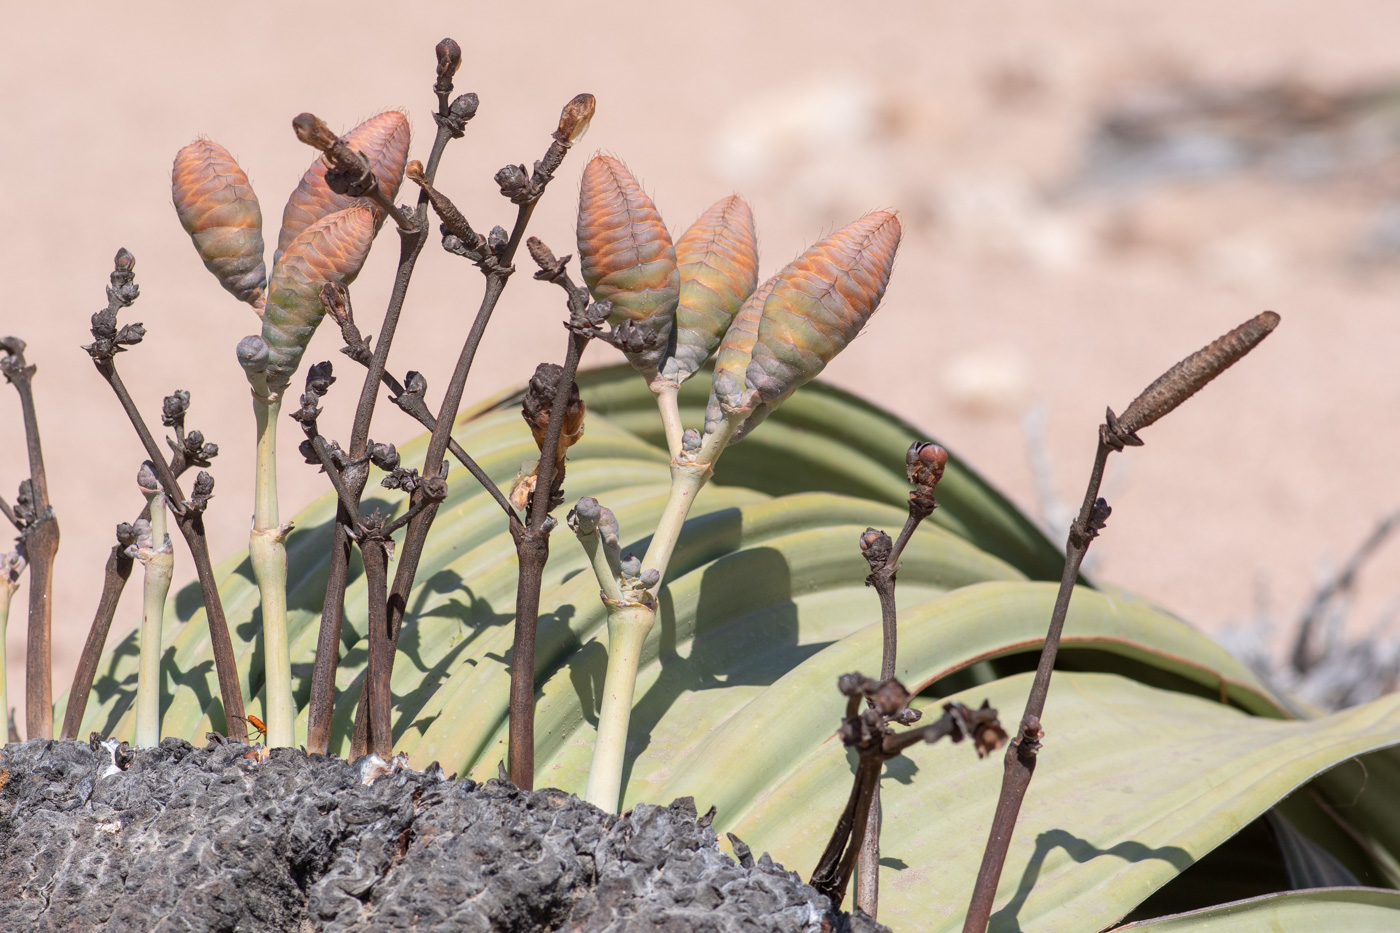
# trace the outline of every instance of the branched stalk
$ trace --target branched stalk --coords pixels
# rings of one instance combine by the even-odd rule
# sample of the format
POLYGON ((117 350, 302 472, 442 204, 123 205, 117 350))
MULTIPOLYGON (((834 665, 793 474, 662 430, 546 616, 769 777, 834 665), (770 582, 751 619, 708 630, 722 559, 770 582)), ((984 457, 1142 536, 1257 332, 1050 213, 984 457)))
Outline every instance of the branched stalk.
MULTIPOLYGON (((61 740, 72 740, 78 737, 96 672, 119 601, 134 564, 126 549, 136 542, 134 523, 152 518, 149 502, 133 522, 118 525, 116 531, 117 542, 110 551, 104 569, 102 590, 96 611, 74 675, 60 735, 61 740)), ((176 437, 174 443, 167 438, 173 449, 169 465, 171 473, 177 480, 192 465, 206 466, 218 452, 217 445, 205 443, 202 432, 196 431, 186 434, 184 421, 189 402, 189 393, 178 390, 165 399, 163 423, 175 429, 176 437)))
MULTIPOLYGON (((507 265, 504 270, 488 272, 486 290, 471 330, 461 352, 437 418, 437 428, 432 434, 422 470, 423 477, 440 477, 447 439, 458 410, 475 353, 513 267, 507 265)), ((437 511, 437 503, 424 506, 406 528, 392 588, 389 595, 386 622, 391 647, 396 649, 397 636, 429 529, 437 511)), ((369 736, 370 685, 389 684, 389 676, 369 673, 357 712, 351 757, 358 757, 373 748, 379 739, 369 736)), ((421 493, 415 493, 411 504, 416 506, 421 504, 421 493)), ((393 653, 391 649, 387 659, 392 665, 393 653)), ((393 740, 386 738, 382 744, 391 745, 393 740)))
MULTIPOLYGON (((350 517, 341 506, 335 524, 325 598, 314 663, 308 715, 308 751, 324 754, 328 751, 334 710, 335 690, 351 544, 347 530, 350 517)), ((387 378, 387 360, 416 263, 428 239, 427 194, 422 191, 408 226, 400 225, 400 255, 393 288, 373 353, 359 359, 368 369, 357 406, 349 454, 353 458, 365 456, 380 381, 387 378)), ((437 117, 438 128, 424 174, 431 183, 448 141, 463 136, 465 124, 476 111, 476 95, 462 95, 455 104, 449 105, 453 77, 462 57, 456 42, 446 38, 437 46, 438 76, 434 89, 439 101, 437 117)), ((363 493, 363 480, 350 492, 357 502, 363 493)), ((344 330, 346 319, 327 306, 344 330)))
POLYGON ((135 744, 139 747, 154 747, 160 743, 160 669, 164 609, 173 573, 173 548, 167 530, 165 495, 153 471, 146 465, 137 480, 147 498, 150 517, 148 522, 138 521, 138 540, 132 549, 144 565, 143 614, 139 638, 139 659, 137 693, 135 703, 135 744))
POLYGON ((680 445, 681 452, 671 463, 671 489, 648 550, 639 565, 654 576, 645 588, 647 599, 634 609, 630 605, 615 629, 622 640, 616 659, 613 654, 614 604, 609 602, 609 664, 599 717, 600 726, 588 783, 587 800, 605 809, 614 810, 620 805, 622 769, 641 647, 655 622, 656 597, 682 528, 697 495, 713 474, 715 463, 742 422, 745 414, 727 414, 715 432, 698 440, 693 431, 680 445))
POLYGON ((27 364, 24 357, 25 342, 13 336, 0 340, 0 349, 5 355, 0 361, 0 372, 16 389, 20 397, 30 472, 28 486, 30 502, 26 505, 27 517, 20 538, 20 546, 30 567, 29 612, 26 657, 26 731, 29 738, 52 738, 53 729, 51 657, 52 653, 52 569, 59 543, 59 527, 50 502, 31 381, 37 367, 27 364))
POLYGON ((134 257, 123 248, 117 254, 108 292, 109 306, 93 316, 92 331, 94 342, 86 347, 98 371, 109 384, 145 448, 194 561, 203 596, 228 736, 237 743, 246 741, 246 721, 238 673, 228 629, 209 554, 202 514, 213 491, 213 478, 204 471, 197 476, 192 497, 187 500, 175 476, 121 379, 114 362, 116 353, 140 342, 145 332, 139 324, 127 325, 118 330, 116 323, 117 311, 131 304, 140 292, 134 281, 134 257))
POLYGON ((831 900, 833 907, 839 910, 870 826, 870 818, 883 764, 919 741, 931 743, 947 738, 956 743, 971 737, 979 758, 1000 746, 1007 736, 999 724, 997 711, 984 702, 976 711, 953 701, 943 706, 944 715, 933 723, 895 735, 889 724, 915 722, 919 714, 907 707, 910 696, 898 679, 874 681, 852 672, 839 678, 838 687, 847 697, 847 708, 838 735, 844 745, 856 751, 858 762, 849 800, 811 877, 810 884, 831 900))
POLYGON ((965 933, 986 933, 997 889, 1024 796, 1034 773, 1043 736, 1041 721, 1059 644, 1080 566, 1092 541, 1102 529, 1112 509, 1098 495, 1108 455, 1127 446, 1143 445, 1136 432, 1158 421, 1251 350, 1277 326, 1280 317, 1272 312, 1264 312, 1178 363, 1142 392, 1119 417, 1108 409, 1105 423, 1099 427, 1096 452, 1082 506, 1068 533, 1065 565, 1045 642, 1021 723, 1006 752, 1002 787, 963 929, 965 933))
MULTIPOLYGON (((552 143, 529 176, 509 165, 495 176, 503 194, 517 204, 517 216, 509 236, 502 241, 499 230, 485 238, 473 231, 452 203, 433 188, 425 169, 411 164, 405 174, 419 184, 448 231, 443 247, 471 259, 484 272, 486 283, 482 299, 443 398, 430 439, 421 474, 425 482, 445 479, 444 458, 451 440, 451 433, 476 351, 514 268, 512 263, 523 241, 533 211, 573 143, 586 129, 594 108, 592 95, 580 95, 565 106, 552 143)), ((388 598, 387 621, 390 649, 386 664, 391 667, 408 600, 429 530, 437 513, 439 501, 428 501, 421 486, 410 501, 414 517, 406 526, 397 569, 388 598)), ((375 701, 367 688, 362 694, 356 717, 351 754, 362 754, 376 743, 392 744, 390 737, 370 737, 368 711, 375 701)), ((365 686, 382 685, 386 691, 392 679, 390 670, 367 676, 365 686)), ((512 513, 510 520, 518 551, 523 529, 512 513)), ((542 570, 547 551, 541 556, 530 556, 542 570)))
POLYGON ((536 640, 543 571, 549 557, 549 536, 555 524, 549 514, 564 474, 563 458, 559 456, 563 424, 570 407, 569 403, 581 354, 589 339, 587 334, 571 330, 563 369, 556 386, 537 470, 536 482, 524 529, 515 537, 519 562, 509 704, 508 751, 511 780, 522 789, 533 789, 534 765, 534 685, 536 640))
POLYGON ((135 541, 130 525, 118 526, 118 541, 111 549, 104 567, 102 589, 97 609, 76 669, 59 738, 65 741, 74 740, 78 735, 98 665, 121 595, 133 569, 134 560, 124 552, 135 541))
MULTIPOLYGON (((947 452, 935 443, 915 442, 906 453, 906 470, 908 479, 915 487, 908 498, 908 516, 899 536, 893 543, 884 532, 871 528, 860 538, 860 547, 872 571, 865 583, 875 589, 880 603, 882 624, 882 646, 881 681, 891 681, 896 677, 898 628, 895 589, 900 557, 917 528, 936 509, 935 488, 942 477, 947 461, 947 452)), ((877 918, 878 911, 881 810, 880 773, 877 769, 873 779, 867 826, 860 849, 857 882, 857 906, 872 918, 877 918)))

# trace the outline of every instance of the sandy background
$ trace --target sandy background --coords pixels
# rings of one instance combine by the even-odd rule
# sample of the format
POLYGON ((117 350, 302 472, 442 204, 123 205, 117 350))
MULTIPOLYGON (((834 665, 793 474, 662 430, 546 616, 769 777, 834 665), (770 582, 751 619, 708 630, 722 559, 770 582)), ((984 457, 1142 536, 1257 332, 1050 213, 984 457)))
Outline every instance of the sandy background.
MULTIPOLYGON (((1114 460, 1106 489, 1116 511, 1097 553, 1099 576, 1147 595, 1209 630, 1269 611, 1291 618, 1317 577, 1395 504, 1399 262, 1388 250, 1386 210, 1395 211, 1394 162, 1381 142, 1374 172, 1273 173, 1248 167, 1184 181, 1105 185, 1085 168, 1090 139, 1107 109, 1182 83, 1229 90, 1280 83, 1339 94, 1400 76, 1394 42, 1400 9, 1385 0, 1121 2, 950 2, 657 4, 613 1, 605 4, 278 4, 34 4, 10 7, 0 39, 1 163, 7 221, 0 257, 0 329, 28 340, 62 544, 56 570, 55 693, 65 690, 92 615, 111 528, 139 511, 133 476, 142 450, 80 346, 119 245, 134 252, 143 296, 131 313, 150 333, 123 373, 153 422, 162 396, 178 386, 193 390, 191 424, 221 446, 212 545, 216 558, 244 545, 247 528, 230 516, 250 500, 252 425, 233 347, 256 323, 200 266, 168 200, 171 156, 198 133, 227 145, 251 176, 270 224, 311 156, 287 130, 291 116, 310 109, 340 129, 385 106, 407 107, 416 125, 415 158, 427 152, 434 42, 450 34, 467 50, 457 86, 482 98, 467 139, 450 147, 438 182, 483 229, 509 216, 490 179, 502 163, 539 158, 562 104, 580 90, 599 98, 593 130, 539 209, 532 231, 569 252, 577 174, 594 147, 619 153, 642 178, 675 230, 736 189, 752 202, 760 229, 764 277, 832 227, 876 206, 901 209, 906 233, 893 283, 868 332, 827 371, 831 380, 880 400, 957 449, 1031 512, 1045 513, 1028 452, 1040 454, 1042 484, 1068 504, 1078 500, 1104 404, 1120 409, 1168 364, 1261 309, 1277 309, 1285 323, 1257 355, 1146 436, 1149 447, 1114 460), (1038 418, 1042 440, 1027 443, 1026 413, 1038 418)), ((430 247, 414 281, 392 368, 421 368, 440 391, 479 293, 479 276, 430 247)), ((468 403, 526 378, 538 359, 554 357, 558 299, 551 288, 514 282, 468 384, 468 403)), ((366 332, 377 329, 396 251, 389 233, 355 286, 355 307, 366 332)), ((8 499, 26 472, 17 398, 0 387, 0 486, 8 499)), ((1368 626, 1395 595, 1400 546, 1371 564, 1353 618, 1368 626)), ((324 489, 323 479, 287 459, 280 488, 287 516, 324 489)), ((22 723, 23 610, 10 622, 8 667, 22 723)), ((399 413, 382 405, 376 438, 403 440, 414 433, 399 413)), ((352 392, 332 394, 325 424, 348 424, 352 392)), ((323 328, 307 358, 332 357, 339 342, 323 328)), ((138 599, 126 599, 112 638, 137 623, 138 599)), ((283 418, 282 447, 295 449, 297 426, 283 418)), ((177 586, 193 575, 180 545, 177 586)))

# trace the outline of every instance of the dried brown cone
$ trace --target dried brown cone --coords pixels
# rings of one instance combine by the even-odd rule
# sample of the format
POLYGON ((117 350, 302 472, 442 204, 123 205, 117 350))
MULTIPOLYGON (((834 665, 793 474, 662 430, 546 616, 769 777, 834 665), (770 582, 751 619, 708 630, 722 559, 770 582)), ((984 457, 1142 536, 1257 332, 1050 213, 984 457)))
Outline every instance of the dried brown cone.
POLYGON ((1178 363, 1156 380, 1131 403, 1120 417, 1109 410, 1103 435, 1106 443, 1119 449, 1124 445, 1139 446, 1142 442, 1135 433, 1152 424, 1173 410, 1249 352, 1274 330, 1280 321, 1278 313, 1266 310, 1178 363))

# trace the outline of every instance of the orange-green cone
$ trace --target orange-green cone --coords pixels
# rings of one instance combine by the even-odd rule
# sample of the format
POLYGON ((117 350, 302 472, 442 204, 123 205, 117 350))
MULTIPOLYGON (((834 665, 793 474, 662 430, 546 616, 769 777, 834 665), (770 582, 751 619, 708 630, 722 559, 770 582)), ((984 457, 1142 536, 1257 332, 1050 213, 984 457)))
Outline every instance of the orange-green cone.
MULTIPOLYGON (((392 202, 402 181, 411 136, 406 115, 397 111, 387 111, 365 121, 343 137, 352 149, 365 155, 379 182, 381 192, 392 202)), ((274 261, 274 266, 295 238, 314 223, 333 212, 347 208, 357 203, 371 205, 369 201, 337 194, 328 188, 325 181, 326 165, 321 156, 317 156, 305 173, 289 199, 284 210, 274 261)), ((375 229, 384 220, 382 213, 375 206, 375 229)))
POLYGON ((577 236, 582 275, 595 300, 608 300, 613 304, 613 323, 629 320, 649 326, 659 338, 657 347, 627 357, 651 384, 660 378, 658 370, 674 340, 673 329, 680 285, 675 248, 655 206, 626 167, 615 158, 598 155, 586 166, 581 184, 577 236))
POLYGON ((745 386, 745 376, 758 335, 759 325, 766 300, 780 279, 776 273, 753 291, 731 322, 718 349, 710 397, 706 412, 705 431, 710 434, 717 429, 723 417, 721 402, 737 407, 742 405, 745 386))
POLYGON ((734 317, 757 284, 758 260, 756 238, 751 210, 743 198, 733 195, 713 204, 676 242, 675 247, 680 279, 679 302, 676 314, 676 347, 673 355, 663 363, 663 374, 667 381, 679 385, 696 372, 716 349, 734 317))
POLYGON ((182 148, 175 157, 172 175, 172 198, 181 223, 205 265, 225 289, 239 299, 261 309, 266 283, 260 208, 248 178, 227 150, 212 140, 199 139, 182 148))
POLYGON ((275 392, 285 388, 325 311, 320 298, 323 283, 330 282, 347 285, 355 278, 364 262, 375 235, 376 219, 369 207, 358 205, 328 215, 305 229, 289 246, 276 266, 269 284, 267 305, 263 320, 262 336, 269 348, 268 383, 275 392))
POLYGON ((888 211, 872 212, 811 247, 779 274, 779 281, 765 303, 752 358, 746 370, 746 390, 756 393, 754 412, 736 436, 736 441, 752 429, 799 387, 814 378, 855 337, 878 306, 887 284, 902 232, 898 218, 888 211))

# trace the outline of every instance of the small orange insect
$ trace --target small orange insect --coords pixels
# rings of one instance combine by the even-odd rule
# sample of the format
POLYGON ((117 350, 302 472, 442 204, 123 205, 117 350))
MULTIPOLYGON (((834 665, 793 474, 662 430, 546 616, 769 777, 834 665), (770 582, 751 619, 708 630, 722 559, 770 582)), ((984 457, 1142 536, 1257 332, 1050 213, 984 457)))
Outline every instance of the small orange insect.
POLYGON ((245 717, 241 717, 250 728, 250 732, 252 737, 261 739, 265 741, 267 736, 265 723, 257 716, 250 714, 245 717))

